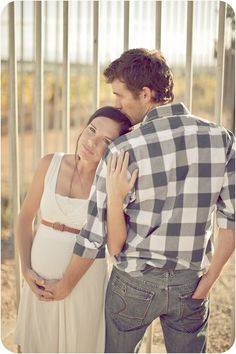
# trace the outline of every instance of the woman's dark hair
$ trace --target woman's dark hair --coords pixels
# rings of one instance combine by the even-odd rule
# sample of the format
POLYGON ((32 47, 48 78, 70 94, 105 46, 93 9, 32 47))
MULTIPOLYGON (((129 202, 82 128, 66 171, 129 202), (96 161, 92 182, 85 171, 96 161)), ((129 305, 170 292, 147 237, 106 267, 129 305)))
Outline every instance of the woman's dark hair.
POLYGON ((147 87, 154 92, 153 101, 162 104, 166 104, 172 101, 174 97, 173 92, 173 75, 162 53, 157 50, 149 50, 141 48, 136 49, 132 49, 124 52, 119 58, 115 60, 105 69, 104 74, 107 83, 111 83, 116 79, 117 79, 124 83, 131 92, 136 99, 143 87, 147 87))
POLYGON ((96 117, 106 117, 111 119, 115 121, 120 124, 121 128, 120 133, 120 135, 126 134, 129 131, 131 126, 131 122, 128 117, 119 110, 111 106, 105 106, 103 107, 102 107, 97 110, 92 114, 87 123, 87 127, 96 117))
MULTIPOLYGON (((120 136, 129 132, 131 126, 131 122, 125 114, 124 114, 119 110, 111 106, 104 106, 95 111, 90 117, 86 125, 87 127, 95 118, 100 117, 106 117, 120 124, 120 136)), ((80 134, 76 141, 75 158, 77 158, 78 145, 80 137, 80 134)))

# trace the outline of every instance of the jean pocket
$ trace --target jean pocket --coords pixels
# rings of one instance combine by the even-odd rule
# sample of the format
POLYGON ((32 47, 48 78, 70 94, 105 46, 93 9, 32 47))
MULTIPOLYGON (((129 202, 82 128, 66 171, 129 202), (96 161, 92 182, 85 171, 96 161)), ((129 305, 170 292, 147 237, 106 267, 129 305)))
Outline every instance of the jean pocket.
POLYGON ((110 310, 111 316, 116 325, 119 330, 124 331, 133 330, 138 328, 142 326, 155 293, 153 291, 141 288, 140 286, 132 284, 122 280, 118 277, 114 277, 112 284, 110 303, 110 310))
POLYGON ((181 311, 181 316, 180 321, 182 325, 186 332, 194 332, 198 330, 206 321, 208 317, 209 313, 209 302, 208 298, 200 299, 193 299, 192 296, 195 290, 195 288, 190 291, 186 292, 185 292, 179 295, 181 311))

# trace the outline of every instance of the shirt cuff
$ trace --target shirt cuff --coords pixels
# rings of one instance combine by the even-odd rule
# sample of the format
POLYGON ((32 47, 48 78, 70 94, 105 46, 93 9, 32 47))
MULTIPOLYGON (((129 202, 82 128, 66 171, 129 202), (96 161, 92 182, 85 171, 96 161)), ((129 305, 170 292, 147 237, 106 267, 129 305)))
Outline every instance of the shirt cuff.
POLYGON ((103 246, 98 249, 90 249, 83 246, 77 242, 76 241, 73 252, 74 253, 84 258, 94 259, 97 258, 105 258, 105 247, 103 246))
POLYGON ((232 218, 228 218, 221 213, 217 213, 217 223, 218 227, 224 229, 228 229, 235 230, 235 221, 233 217, 232 218))

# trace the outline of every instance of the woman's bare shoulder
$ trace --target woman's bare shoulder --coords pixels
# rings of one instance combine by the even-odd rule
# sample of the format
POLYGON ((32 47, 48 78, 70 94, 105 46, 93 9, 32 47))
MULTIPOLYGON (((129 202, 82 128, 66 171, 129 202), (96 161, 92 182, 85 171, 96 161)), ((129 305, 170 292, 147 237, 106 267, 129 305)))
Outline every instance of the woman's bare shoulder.
POLYGON ((50 164, 53 158, 54 154, 55 153, 51 153, 46 155, 41 158, 38 164, 37 170, 41 172, 45 172, 44 173, 47 171, 50 164))

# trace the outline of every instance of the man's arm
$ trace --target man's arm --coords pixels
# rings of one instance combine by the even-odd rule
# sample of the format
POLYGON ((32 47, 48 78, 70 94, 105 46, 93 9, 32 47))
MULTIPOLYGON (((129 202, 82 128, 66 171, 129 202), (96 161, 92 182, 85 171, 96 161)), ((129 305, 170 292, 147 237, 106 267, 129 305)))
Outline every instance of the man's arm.
POLYGON ((217 240, 217 243, 214 255, 213 255, 211 263, 207 272, 203 276, 198 285, 192 297, 192 298, 197 299, 201 299, 206 298, 210 290, 217 279, 221 273, 224 266, 230 257, 234 250, 235 244, 235 237, 234 230, 228 229, 219 229, 217 240))
POLYGON ((196 299, 205 298, 208 294, 211 288, 219 276, 225 264, 230 257, 234 249, 235 240, 234 242, 235 212, 235 138, 231 132, 225 130, 224 138, 226 146, 226 153, 227 159, 222 187, 216 204, 217 209, 216 212, 216 220, 219 228, 216 248, 209 268, 206 274, 204 274, 197 287, 192 297, 196 299))

